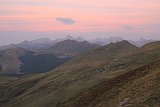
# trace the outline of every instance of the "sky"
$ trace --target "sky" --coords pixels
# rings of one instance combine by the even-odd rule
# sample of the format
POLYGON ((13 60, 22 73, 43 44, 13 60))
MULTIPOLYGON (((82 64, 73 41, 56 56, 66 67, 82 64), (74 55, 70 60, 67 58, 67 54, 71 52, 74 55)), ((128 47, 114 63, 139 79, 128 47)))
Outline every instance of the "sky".
POLYGON ((29 40, 44 37, 48 37, 54 39, 54 38, 63 37, 68 35, 75 36, 80 36, 86 38, 106 37, 113 36, 120 36, 124 38, 131 39, 136 39, 142 37, 147 38, 160 39, 160 0, 0 0, 0 45, 4 44, 17 42, 25 39, 29 40))

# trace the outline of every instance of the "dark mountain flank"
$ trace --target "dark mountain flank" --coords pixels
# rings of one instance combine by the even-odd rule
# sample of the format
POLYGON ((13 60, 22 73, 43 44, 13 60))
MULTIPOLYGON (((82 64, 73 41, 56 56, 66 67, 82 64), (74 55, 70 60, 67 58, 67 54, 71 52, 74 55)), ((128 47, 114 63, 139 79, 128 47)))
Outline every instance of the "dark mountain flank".
POLYGON ((57 58, 55 55, 51 54, 41 54, 35 55, 31 53, 28 53, 23 56, 19 57, 20 61, 23 63, 20 68, 20 72, 23 73, 27 74, 32 73, 40 73, 47 72, 53 69, 59 65, 63 63, 69 59, 71 58, 57 58))
POLYGON ((0 65, 0 73, 2 70, 2 65, 0 65))
POLYGON ((0 52, 1 57, 0 58, 0 74, 25 74, 36 73, 40 73, 49 71, 53 69, 57 66, 63 63, 69 59, 70 58, 57 58, 54 54, 38 53, 25 49, 21 48, 15 48, 6 50, 0 52))

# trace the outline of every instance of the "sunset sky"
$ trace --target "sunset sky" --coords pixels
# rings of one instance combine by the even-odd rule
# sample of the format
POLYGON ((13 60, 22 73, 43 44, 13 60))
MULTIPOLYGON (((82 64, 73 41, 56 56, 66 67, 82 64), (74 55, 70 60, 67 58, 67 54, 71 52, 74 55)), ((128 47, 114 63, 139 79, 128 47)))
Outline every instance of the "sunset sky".
POLYGON ((1 41, 0 39, 1 45, 4 39, 6 43, 13 40, 13 42, 23 39, 23 38, 28 39, 34 39, 42 37, 46 37, 55 38, 61 36, 66 36, 67 34, 84 37, 87 36, 87 38, 92 38, 101 36, 105 37, 110 36, 120 36, 131 39, 134 38, 142 37, 160 39, 160 0, 0 0, 0 35, 1 41))

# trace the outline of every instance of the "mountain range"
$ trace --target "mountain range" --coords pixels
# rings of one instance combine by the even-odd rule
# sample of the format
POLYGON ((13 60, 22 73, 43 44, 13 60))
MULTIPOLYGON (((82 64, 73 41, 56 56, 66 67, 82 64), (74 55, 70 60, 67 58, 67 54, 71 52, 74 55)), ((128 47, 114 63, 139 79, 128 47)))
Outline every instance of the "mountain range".
MULTIPOLYGON (((126 39, 123 38, 121 37, 110 37, 106 38, 99 38, 93 39, 89 42, 94 43, 101 45, 108 45, 110 43, 115 43, 126 39)), ((136 46, 140 47, 148 43, 153 42, 156 40, 150 39, 141 38, 137 40, 128 40, 128 41, 136 46)))
MULTIPOLYGON (((82 42, 87 41, 90 43, 95 44, 97 44, 101 46, 108 45, 110 43, 114 43, 124 40, 122 37, 116 37, 102 38, 98 38, 90 40, 86 40, 81 37, 74 38, 74 37, 67 35, 69 36, 67 36, 64 38, 57 38, 59 39, 52 40, 48 38, 42 38, 35 40, 28 41, 26 40, 22 42, 16 44, 12 44, 8 45, 0 46, 0 50, 4 50, 14 48, 19 47, 32 50, 43 50, 48 49, 52 47, 58 43, 66 40, 73 40, 78 42, 82 42)), ((136 46, 140 47, 148 43, 153 42, 156 40, 148 39, 141 38, 138 40, 128 40, 128 41, 136 46)))
POLYGON ((18 44, 14 47, 11 47, 6 49, 2 51, 0 51, 0 74, 23 74, 36 73, 40 73, 49 71, 53 69, 59 65, 63 63, 76 55, 83 53, 96 48, 100 46, 98 45, 89 43, 85 41, 84 42, 80 42, 73 40, 66 40, 59 42, 51 47, 47 49, 44 49, 38 50, 33 47, 35 47, 39 44, 47 43, 45 42, 50 40, 47 39, 43 40, 38 40, 27 42, 23 42, 18 44))
POLYGON ((86 40, 80 37, 75 38, 71 36, 67 35, 69 36, 67 36, 64 38, 60 38, 53 40, 52 40, 48 38, 42 38, 34 40, 28 41, 29 40, 25 40, 21 42, 16 44, 12 44, 1 46, 0 45, 0 50, 4 50, 14 48, 19 47, 32 50, 42 50, 47 49, 53 46, 59 42, 61 42, 67 40, 74 40, 78 42, 82 42, 86 40))
POLYGON ((12 77, 0 76, 0 107, 45 107, 43 106, 52 107, 147 107, 160 107, 160 93, 159 95, 160 83, 159 77, 160 71, 160 41, 152 42, 146 44, 141 47, 138 47, 125 40, 114 43, 110 43, 107 45, 98 47, 76 55, 69 60, 53 69, 48 72, 39 74, 26 75, 22 77, 12 77))

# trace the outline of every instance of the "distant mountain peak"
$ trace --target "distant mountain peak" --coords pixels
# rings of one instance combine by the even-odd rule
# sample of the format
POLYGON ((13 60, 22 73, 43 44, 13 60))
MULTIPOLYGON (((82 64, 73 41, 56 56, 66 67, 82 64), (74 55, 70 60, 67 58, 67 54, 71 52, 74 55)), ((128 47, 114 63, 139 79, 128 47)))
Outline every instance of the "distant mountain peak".
POLYGON ((117 45, 121 46, 125 45, 128 46, 132 46, 136 47, 136 46, 132 44, 128 41, 127 40, 123 40, 115 43, 112 42, 108 45, 117 45))
POLYGON ((120 44, 132 44, 130 42, 126 40, 123 40, 116 43, 120 44))
POLYGON ((26 40, 25 40, 20 43, 22 44, 28 44, 30 42, 26 40))
POLYGON ((141 47, 146 44, 148 43, 155 42, 155 40, 151 39, 140 38, 141 39, 137 40, 132 41, 134 40, 129 40, 131 43, 139 47, 141 47))
POLYGON ((65 37, 67 38, 65 39, 75 39, 71 36, 69 35, 65 37))
POLYGON ((101 45, 107 45, 111 43, 114 43, 124 40, 122 37, 111 37, 113 36, 106 38, 100 38, 92 39, 91 42, 94 43, 101 45))
POLYGON ((100 46, 99 45, 90 43, 86 41, 81 42, 74 40, 66 39, 68 40, 66 40, 59 42, 53 46, 54 47, 49 48, 49 51, 54 53, 59 56, 59 55, 62 56, 73 56, 77 55, 81 53, 83 53, 96 48, 100 46))

